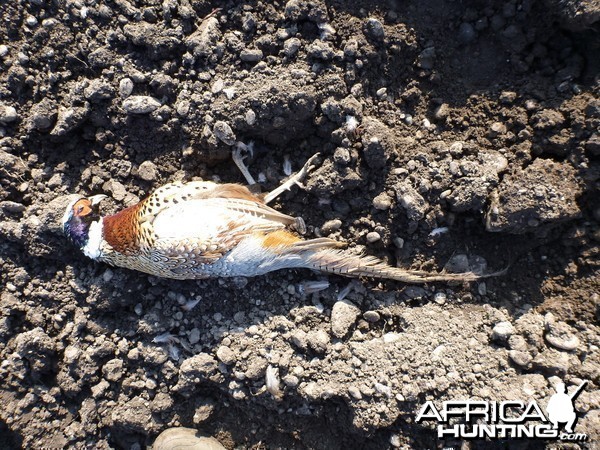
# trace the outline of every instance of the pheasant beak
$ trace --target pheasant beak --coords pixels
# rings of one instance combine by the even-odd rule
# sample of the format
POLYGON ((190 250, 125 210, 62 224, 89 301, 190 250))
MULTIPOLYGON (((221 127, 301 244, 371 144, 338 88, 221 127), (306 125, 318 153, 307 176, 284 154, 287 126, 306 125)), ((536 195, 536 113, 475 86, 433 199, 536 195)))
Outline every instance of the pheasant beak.
POLYGON ((89 197, 88 200, 90 201, 91 205, 94 209, 97 209, 99 205, 100 202, 105 199, 109 197, 103 194, 100 194, 89 197))

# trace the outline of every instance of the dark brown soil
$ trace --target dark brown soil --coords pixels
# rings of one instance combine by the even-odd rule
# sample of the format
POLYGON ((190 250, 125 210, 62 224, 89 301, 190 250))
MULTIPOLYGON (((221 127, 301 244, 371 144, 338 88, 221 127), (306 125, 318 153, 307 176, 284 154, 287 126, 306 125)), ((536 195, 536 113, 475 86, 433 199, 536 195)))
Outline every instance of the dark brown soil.
MULTIPOLYGON (((586 379, 589 383, 577 400, 578 432, 588 434, 587 448, 594 448, 600 435, 599 243, 600 239, 600 98, 598 8, 594 2, 370 1, 305 1, 271 2, 18 0, 0 6, 0 448, 146 448, 166 427, 194 427, 218 438, 227 448, 512 448, 515 442, 437 440, 434 424, 416 425, 414 418, 423 402, 466 399, 538 401, 544 407, 559 380, 572 389, 586 379), (322 155, 304 190, 294 189, 277 200, 276 209, 305 219, 309 237, 327 235, 402 267, 440 272, 443 268, 497 270, 509 267, 506 275, 470 285, 407 286, 396 282, 354 281, 343 303, 338 296, 351 280, 304 271, 281 271, 262 277, 183 282, 160 279, 92 262, 70 245, 59 226, 69 194, 107 194, 106 214, 135 203, 164 182, 198 177, 226 182, 244 182, 230 158, 232 141, 254 146, 249 166, 264 192, 275 188, 283 179, 286 160, 297 171, 316 151, 322 155), (281 396, 271 394, 264 385, 267 368, 278 369, 281 396), (331 286, 315 294, 302 294, 303 283, 327 279, 331 286), (224 121, 233 135, 222 135, 224 121)), ((544 442, 519 441, 521 448, 539 448, 544 442)))

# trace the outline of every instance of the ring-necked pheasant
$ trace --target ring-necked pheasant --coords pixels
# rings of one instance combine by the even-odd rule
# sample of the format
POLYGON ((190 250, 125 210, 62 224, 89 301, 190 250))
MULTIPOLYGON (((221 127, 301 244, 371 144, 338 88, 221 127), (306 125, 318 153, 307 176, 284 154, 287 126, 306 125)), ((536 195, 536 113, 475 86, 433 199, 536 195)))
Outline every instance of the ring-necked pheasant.
MULTIPOLYGON (((437 281, 470 281, 497 274, 479 275, 472 273, 435 273, 407 270, 390 266, 375 257, 356 255, 340 249, 340 243, 328 238, 304 240, 291 231, 303 229, 304 222, 270 208, 267 203, 292 186, 300 183, 312 166, 316 154, 300 171, 277 189, 262 198, 252 193, 247 187, 236 184, 219 184, 207 181, 176 182, 162 186, 142 201, 111 216, 101 217, 98 203, 107 196, 101 195, 79 198, 68 206, 63 218, 63 229, 70 240, 92 259, 162 277, 177 279, 200 279, 212 277, 255 276, 286 268, 308 268, 352 277, 363 276, 391 279, 409 283, 421 283, 437 281)), ((238 166, 243 166, 238 152, 233 158, 238 166)), ((251 178, 245 170, 249 183, 251 178)))

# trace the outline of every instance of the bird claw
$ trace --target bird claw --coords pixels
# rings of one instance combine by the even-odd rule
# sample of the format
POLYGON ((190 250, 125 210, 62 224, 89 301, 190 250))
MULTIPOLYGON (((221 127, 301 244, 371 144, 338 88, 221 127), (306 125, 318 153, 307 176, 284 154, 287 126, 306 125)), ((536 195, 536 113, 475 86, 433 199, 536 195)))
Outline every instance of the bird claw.
POLYGON ((301 170, 294 174, 283 183, 277 188, 269 193, 265 196, 264 200, 266 204, 273 200, 285 191, 289 190, 292 186, 297 185, 302 189, 306 189, 302 182, 313 168, 316 167, 315 161, 319 158, 319 153, 316 153, 305 163, 301 170))
POLYGON ((251 146, 246 145, 241 142, 237 142, 235 146, 232 151, 232 158, 234 162, 246 180, 248 185, 253 185, 257 183, 250 173, 244 161, 249 153, 252 157, 252 150, 251 146))

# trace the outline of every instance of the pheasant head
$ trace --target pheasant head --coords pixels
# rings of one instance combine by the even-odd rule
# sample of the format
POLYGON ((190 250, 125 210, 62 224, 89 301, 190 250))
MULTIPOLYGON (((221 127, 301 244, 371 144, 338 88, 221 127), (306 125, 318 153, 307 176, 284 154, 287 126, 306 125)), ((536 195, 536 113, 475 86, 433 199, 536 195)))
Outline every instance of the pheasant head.
POLYGON ((83 197, 73 200, 67 207, 62 220, 63 230, 67 237, 90 258, 96 259, 98 255, 100 242, 102 238, 102 220, 99 210, 99 203, 107 196, 100 194, 88 198, 83 197))

